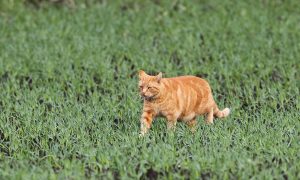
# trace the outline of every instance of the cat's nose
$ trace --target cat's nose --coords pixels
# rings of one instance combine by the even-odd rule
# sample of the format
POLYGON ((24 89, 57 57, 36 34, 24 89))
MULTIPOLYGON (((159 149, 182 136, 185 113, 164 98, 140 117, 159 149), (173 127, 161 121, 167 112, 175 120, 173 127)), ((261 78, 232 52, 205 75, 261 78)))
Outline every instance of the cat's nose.
POLYGON ((146 89, 143 89, 142 92, 143 95, 147 94, 146 93, 146 89))

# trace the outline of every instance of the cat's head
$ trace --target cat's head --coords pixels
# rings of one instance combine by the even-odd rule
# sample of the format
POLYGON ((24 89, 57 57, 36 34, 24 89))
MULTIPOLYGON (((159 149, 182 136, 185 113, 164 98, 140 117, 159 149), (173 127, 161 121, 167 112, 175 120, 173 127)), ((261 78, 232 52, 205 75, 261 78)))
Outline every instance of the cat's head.
POLYGON ((157 75, 156 76, 152 76, 147 74, 142 70, 140 70, 139 73, 139 91, 141 96, 147 100, 150 100, 158 98, 160 95, 162 86, 161 85, 162 74, 161 72, 157 75))

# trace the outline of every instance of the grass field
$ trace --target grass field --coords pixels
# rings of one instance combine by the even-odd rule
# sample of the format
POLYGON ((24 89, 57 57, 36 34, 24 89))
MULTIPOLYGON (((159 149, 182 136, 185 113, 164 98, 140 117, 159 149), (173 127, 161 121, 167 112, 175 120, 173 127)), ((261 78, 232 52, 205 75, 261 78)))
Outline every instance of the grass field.
POLYGON ((81 179, 85 178, 130 179, 181 179, 185 178, 202 179, 296 179, 300 179, 300 103, 299 97, 300 77, 300 4, 296 1, 265 0, 244 2, 245 1, 178 1, 174 2, 160 1, 107 1, 77 4, 76 8, 48 5, 38 8, 29 4, 23 5, 12 0, 1 3, 0 12, 0 179, 81 179), (232 114, 223 121, 217 120, 211 127, 205 124, 203 118, 197 118, 200 122, 196 133, 192 134, 184 124, 179 123, 174 134, 167 133, 164 119, 157 119, 154 123, 149 135, 144 138, 138 138, 139 124, 142 102, 138 96, 137 81, 137 72, 140 68, 154 74, 162 71, 165 77, 169 77, 188 74, 203 77, 210 82, 216 100, 221 108, 228 107, 232 108, 232 114))

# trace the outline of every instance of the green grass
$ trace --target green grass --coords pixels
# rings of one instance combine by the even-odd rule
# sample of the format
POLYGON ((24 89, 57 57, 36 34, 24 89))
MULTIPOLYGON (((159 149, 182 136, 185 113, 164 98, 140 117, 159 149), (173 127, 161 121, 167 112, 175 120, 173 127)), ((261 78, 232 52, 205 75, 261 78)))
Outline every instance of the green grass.
POLYGON ((300 7, 298 1, 253 1, 246 3, 239 1, 215 1, 192 1, 172 3, 145 1, 129 1, 96 3, 89 6, 78 5, 76 9, 48 6, 39 9, 29 6, 2 6, 0 16, 0 179, 35 179, 130 178, 154 178, 179 179, 183 178, 222 179, 268 179, 276 177, 278 179, 300 179, 300 103, 299 99, 300 75, 300 7), (220 108, 231 107, 233 113, 224 121, 216 121, 211 127, 205 124, 203 118, 199 118, 199 126, 197 132, 193 135, 184 124, 178 124, 175 134, 167 134, 164 119, 157 119, 154 123, 149 135, 143 139, 138 138, 139 128, 139 120, 142 104, 137 91, 137 72, 140 68, 152 73, 163 72, 166 77, 182 75, 196 75, 206 78, 210 83, 216 100, 220 108))

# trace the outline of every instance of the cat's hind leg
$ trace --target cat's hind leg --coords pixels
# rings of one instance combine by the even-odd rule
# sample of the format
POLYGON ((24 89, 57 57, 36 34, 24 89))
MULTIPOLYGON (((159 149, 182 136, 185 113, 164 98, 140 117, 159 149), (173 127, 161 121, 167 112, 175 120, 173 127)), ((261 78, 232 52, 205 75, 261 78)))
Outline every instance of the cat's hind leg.
POLYGON ((186 123, 190 129, 193 134, 196 130, 197 125, 197 121, 196 118, 194 118, 190 120, 186 122, 186 123))
POLYGON ((176 127, 176 125, 177 121, 169 121, 168 119, 167 124, 167 129, 173 131, 175 131, 176 127))
POLYGON ((210 108, 209 112, 206 114, 206 119, 205 120, 207 124, 213 124, 213 116, 214 118, 213 114, 214 115, 213 111, 214 113, 213 108, 210 108))

